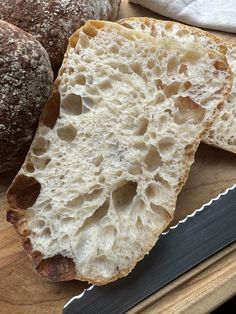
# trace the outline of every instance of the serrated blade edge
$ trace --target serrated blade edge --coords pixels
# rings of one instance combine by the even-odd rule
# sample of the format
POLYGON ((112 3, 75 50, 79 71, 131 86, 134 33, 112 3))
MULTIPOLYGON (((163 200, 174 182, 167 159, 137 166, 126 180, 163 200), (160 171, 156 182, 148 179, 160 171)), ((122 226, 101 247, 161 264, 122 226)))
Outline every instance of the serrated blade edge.
POLYGON ((170 227, 167 231, 162 233, 161 236, 165 236, 167 234, 172 230, 177 228, 179 225, 184 223, 189 219, 193 217, 199 212, 203 211, 205 208, 206 207, 210 206, 212 203, 218 200, 224 195, 226 195, 229 191, 234 189, 236 188, 236 184, 234 184, 234 185, 227 189, 223 192, 219 194, 214 198, 209 201, 209 202, 204 204, 199 208, 197 209, 192 213, 188 215, 183 219, 179 221, 176 225, 170 227))
POLYGON ((64 306, 65 309, 71 302, 72 302, 77 299, 79 299, 83 297, 85 293, 91 290, 96 286, 94 285, 92 285, 82 291, 81 294, 75 296, 70 299, 64 306))

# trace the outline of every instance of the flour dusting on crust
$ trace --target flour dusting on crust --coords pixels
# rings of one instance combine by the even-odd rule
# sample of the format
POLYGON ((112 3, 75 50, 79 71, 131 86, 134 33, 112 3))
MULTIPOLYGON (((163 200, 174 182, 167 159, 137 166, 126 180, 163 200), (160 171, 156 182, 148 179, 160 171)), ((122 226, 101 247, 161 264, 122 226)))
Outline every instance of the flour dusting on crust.
POLYGON ((52 85, 53 77, 51 68, 47 53, 37 40, 30 35, 22 31, 6 22, 0 21, 0 116, 0 172, 14 168, 22 162, 33 136, 36 127, 35 123, 49 95, 52 85))
POLYGON ((4 0, 0 2, 0 19, 5 20, 32 34, 36 39, 40 41, 49 54, 51 62, 53 67, 59 67, 62 61, 68 43, 68 39, 73 33, 77 29, 89 19, 95 19, 114 20, 117 14, 120 0, 54 0, 50 1, 46 0, 21 0, 17 1, 17 6, 15 0, 4 0))

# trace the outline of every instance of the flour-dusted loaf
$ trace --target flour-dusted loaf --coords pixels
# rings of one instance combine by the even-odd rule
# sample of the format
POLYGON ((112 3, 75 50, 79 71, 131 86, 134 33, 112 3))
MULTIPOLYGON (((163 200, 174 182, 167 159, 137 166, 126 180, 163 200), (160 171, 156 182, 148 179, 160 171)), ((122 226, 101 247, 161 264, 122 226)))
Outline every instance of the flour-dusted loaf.
POLYGON ((10 24, 0 20, 0 172, 18 168, 23 162, 37 127, 37 121, 43 106, 46 102, 51 91, 53 80, 53 75, 49 59, 45 50, 37 40, 32 36, 10 24))
POLYGON ((232 77, 224 56, 203 48, 197 45, 182 45, 173 40, 158 40, 142 32, 130 30, 117 24, 107 22, 89 21, 70 38, 70 44, 55 84, 53 93, 43 112, 37 133, 25 162, 8 191, 9 208, 7 217, 16 227, 26 250, 31 257, 39 274, 51 280, 61 280, 78 279, 97 284, 105 284, 128 274, 136 264, 155 244, 159 236, 173 218, 177 196, 185 181, 202 135, 210 126, 213 120, 218 114, 225 97, 230 90, 232 77))
POLYGON ((55 71, 60 67, 68 43, 68 39, 73 33, 76 30, 89 19, 115 20, 117 14, 120 2, 120 0, 36 0, 0 0, 0 19, 7 21, 32 34, 36 39, 40 41, 48 53, 53 67, 55 71))
POLYGON ((232 90, 224 104, 224 108, 217 119, 212 126, 209 132, 204 136, 203 141, 208 144, 230 151, 236 153, 236 79, 235 81, 236 73, 236 44, 227 44, 223 42, 223 40, 212 34, 205 31, 176 22, 164 21, 148 18, 129 18, 119 21, 122 25, 132 29, 143 31, 158 39, 165 38, 170 38, 175 39, 184 44, 198 43, 207 48, 207 47, 225 54, 234 76, 234 80, 232 90))

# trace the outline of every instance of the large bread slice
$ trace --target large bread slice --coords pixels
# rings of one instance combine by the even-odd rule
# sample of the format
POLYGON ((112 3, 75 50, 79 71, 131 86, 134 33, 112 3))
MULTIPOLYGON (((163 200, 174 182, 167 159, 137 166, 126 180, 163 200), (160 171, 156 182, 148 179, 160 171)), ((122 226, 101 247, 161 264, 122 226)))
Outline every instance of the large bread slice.
MULTIPOLYGON (((224 44, 223 40, 214 35, 202 30, 179 23, 176 22, 164 21, 148 18, 129 18, 119 21, 122 25, 135 30, 143 31, 153 36, 158 39, 163 38, 170 38, 175 39, 184 44, 198 43, 207 48, 207 47, 226 54, 227 59, 235 78, 236 76, 236 44, 227 44, 227 48, 224 44)), ((208 144, 230 151, 236 153, 236 81, 234 78, 233 88, 224 105, 224 107, 219 116, 213 124, 209 132, 203 137, 203 141, 208 144)))
POLYGON ((90 21, 72 36, 61 70, 55 83, 53 93, 42 115, 36 136, 24 165, 14 180, 8 192, 9 211, 7 217, 15 226, 22 239, 24 247, 34 262, 37 272, 50 280, 67 280, 76 278, 98 284, 105 284, 128 274, 135 265, 155 244, 160 234, 173 218, 177 195, 185 181, 196 150, 202 136, 219 112, 225 97, 231 87, 231 73, 223 55, 217 54, 196 45, 182 45, 173 40, 158 40, 140 31, 133 31, 114 23, 95 21, 90 21))

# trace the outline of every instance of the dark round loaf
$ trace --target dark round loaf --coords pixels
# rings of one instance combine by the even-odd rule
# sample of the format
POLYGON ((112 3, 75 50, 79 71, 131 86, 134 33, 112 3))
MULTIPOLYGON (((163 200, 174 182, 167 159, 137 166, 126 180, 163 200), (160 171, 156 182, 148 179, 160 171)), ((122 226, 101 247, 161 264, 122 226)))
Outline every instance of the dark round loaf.
POLYGON ((0 172, 2 172, 13 169, 19 166, 23 161, 33 137, 39 115, 50 93, 53 81, 53 75, 49 59, 47 53, 40 43, 31 35, 8 23, 0 20, 0 172))
POLYGON ((37 0, 0 0, 0 19, 7 21, 32 34, 44 47, 48 52, 54 71, 61 65, 66 48, 68 43, 68 39, 74 32, 78 28, 88 19, 92 19, 115 20, 120 2, 120 0, 37 0))

